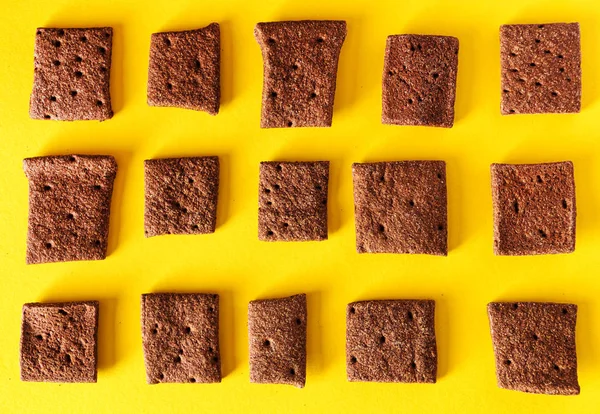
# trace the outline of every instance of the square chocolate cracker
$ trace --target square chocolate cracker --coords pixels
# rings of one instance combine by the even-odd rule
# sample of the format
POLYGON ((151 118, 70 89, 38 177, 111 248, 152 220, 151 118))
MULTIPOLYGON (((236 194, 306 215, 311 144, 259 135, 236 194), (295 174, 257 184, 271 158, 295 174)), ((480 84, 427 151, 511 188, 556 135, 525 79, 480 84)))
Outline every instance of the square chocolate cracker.
POLYGON ((448 128, 453 126, 459 43, 456 37, 424 35, 394 35, 387 38, 382 86, 382 124, 434 126, 448 128))
POLYGON ((305 294, 300 294, 285 298, 250 301, 248 308, 248 319, 250 358, 250 382, 255 383, 282 384, 294 385, 299 388, 303 388, 306 380, 306 349, 307 303, 305 294))
POLYGON ((576 236, 576 211, 573 166, 572 162, 558 162, 542 164, 492 164, 491 169, 494 218, 494 251, 496 255, 528 255, 569 253, 574 251, 576 236))
POLYGON ((261 124, 261 128, 302 127, 329 127, 332 123, 338 61, 341 48, 347 33, 345 21, 282 21, 282 22, 257 23, 254 33, 262 51, 264 66, 261 124))
POLYGON ((517 114, 556 113, 580 113, 581 99, 581 57, 579 23, 557 23, 555 24, 538 24, 504 25, 500 29, 501 67, 502 88, 501 111, 502 115, 517 114))
POLYGON ((22 326, 20 352, 21 380, 37 382, 93 383, 97 382, 97 337, 99 304, 95 301, 83 302, 51 303, 31 303, 23 305, 22 316, 22 326))
POLYGON ((495 357, 497 381, 500 388, 531 393, 558 395, 572 395, 579 394, 580 390, 578 382, 575 331, 577 312, 577 305, 570 304, 524 302, 514 302, 510 303, 489 303, 488 313, 495 357))
POLYGON ((142 336, 147 380, 147 384, 166 383, 221 383, 221 374, 219 340, 219 297, 215 294, 176 294, 160 293, 160 294, 142 294, 142 336))
POLYGON ((72 121, 77 120, 105 120, 113 117, 110 95, 110 74, 113 30, 109 26, 100 28, 68 29, 37 28, 34 55, 34 83, 30 101, 30 118, 37 119, 72 121))
POLYGON ((50 156, 25 159, 23 163, 25 173, 29 181, 29 218, 26 259, 28 264, 85 260, 103 260, 107 252, 110 209, 113 185, 117 170, 117 165, 113 156, 98 156, 72 155, 70 156, 50 156))
POLYGON ((355 382, 393 382, 416 383, 435 383, 437 372, 437 354, 434 317, 435 305, 434 300, 375 300, 351 303, 347 307, 346 353, 347 363, 347 380, 355 382))
POLYGON ((217 207, 219 179, 219 157, 209 157, 176 158, 166 159, 154 159, 145 161, 145 231, 146 237, 168 234, 200 234, 213 233, 216 227, 217 207))
POLYGON ((327 216, 327 210, 329 167, 329 161, 319 161, 315 162, 261 162, 260 167, 259 194, 259 239, 265 241, 319 241, 328 239, 327 216))
POLYGON ((445 161, 402 161, 359 164, 353 164, 353 169, 356 239, 356 248, 358 253, 397 253, 447 255, 447 202, 445 161))
POLYGON ((147 103, 152 106, 176 107, 207 112, 212 115, 217 115, 220 105, 220 29, 218 23, 213 23, 201 29, 187 31, 154 33, 151 38, 149 70, 148 75, 147 103))

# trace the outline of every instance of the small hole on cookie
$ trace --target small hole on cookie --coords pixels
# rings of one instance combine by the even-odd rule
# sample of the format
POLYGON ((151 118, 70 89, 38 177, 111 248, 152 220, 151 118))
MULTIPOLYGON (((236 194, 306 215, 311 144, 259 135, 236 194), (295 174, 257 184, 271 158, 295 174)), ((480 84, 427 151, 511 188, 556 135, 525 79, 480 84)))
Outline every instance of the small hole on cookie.
POLYGON ((518 304, 516 303, 515 302, 512 306, 512 308, 516 310, 518 308, 518 304))
POLYGON ((270 206, 270 205, 274 204, 270 201, 267 201, 266 204, 270 206))
POLYGON ((535 43, 539 43, 538 44, 542 41, 539 39, 535 39, 535 43))
POLYGON ((105 66, 101 66, 100 69, 101 72, 104 73, 108 70, 107 69, 105 66))
POLYGON ((280 189, 280 185, 276 184, 274 184, 273 187, 275 190, 279 190, 280 189))
POLYGON ((509 113, 514 114, 515 112, 515 110, 514 109, 510 109, 509 112, 509 113))
POLYGON ((272 191, 268 188, 266 188, 265 187, 264 192, 268 194, 269 193, 272 191))
POLYGON ((536 335, 538 334, 533 334, 532 337, 534 341, 536 341, 540 338, 536 335))
MULTIPOLYGON (((207 349, 208 353, 213 353, 213 351, 214 351, 212 347, 208 347, 207 349)), ((181 352, 182 353, 183 353, 182 349, 181 352)))
POLYGON ((180 356, 176 356, 174 359, 174 362, 177 363, 181 363, 181 358, 180 356))
POLYGON ((70 92, 70 94, 72 97, 76 97, 78 93, 77 91, 73 90, 70 92))
POLYGON ((517 56, 516 53, 512 52, 511 52, 508 54, 512 57, 516 57, 517 56))
POLYGON ((293 64, 291 67, 293 70, 297 70, 299 68, 297 64, 293 64))
POLYGON ((350 362, 353 364, 355 364, 357 362, 357 358, 353 356, 350 358, 350 362))
POLYGON ((171 46, 171 42, 169 38, 165 38, 164 41, 165 45, 170 46, 171 46))
POLYGON ((547 234, 541 229, 538 230, 540 237, 545 238, 547 238, 547 234))
POLYGON ((275 44, 276 42, 274 38, 269 38, 268 41, 269 44, 275 44))
POLYGON ((80 41, 85 43, 88 40, 86 36, 81 36, 80 39, 80 41))
POLYGON ((72 220, 74 219, 74 215, 72 213, 68 213, 70 214, 67 214, 67 219, 72 220))
POLYGON ((57 98, 55 96, 51 96, 50 99, 50 101, 55 102, 57 101, 57 98))
POLYGON ((47 114, 45 116, 44 114, 44 119, 51 119, 51 116, 47 114))
POLYGON ((409 311, 407 314, 407 316, 409 320, 413 320, 414 316, 412 312, 409 311))
POLYGON ((438 228, 437 226, 438 231, 440 231, 444 230, 444 226, 442 225, 438 225, 438 228))
POLYGON ((537 65, 533 62, 531 62, 530 65, 530 67, 534 67, 537 65))
POLYGON ((75 59, 76 62, 81 63, 83 60, 84 59, 80 56, 76 56, 75 59))
POLYGON ((197 58, 194 62, 194 66, 196 70, 199 70, 201 66, 201 64, 199 60, 197 58))
POLYGON ((565 68, 559 68, 559 72, 563 73, 565 70, 565 68))
POLYGON ((544 25, 538 25, 539 30, 540 29, 544 28, 544 25))
POLYGON ((323 43, 324 41, 325 40, 321 37, 319 37, 318 39, 317 37, 317 42, 319 43, 323 43))
POLYGON ((283 225, 285 228, 289 227, 289 223, 283 223, 283 225))
POLYGON ((101 189, 102 187, 99 185, 95 185, 94 184, 93 189, 97 191, 101 189))
POLYGON ((76 71, 74 74, 76 78, 81 78, 83 75, 84 74, 80 71, 76 71))
POLYGON ((437 176, 438 179, 442 179, 442 174, 440 173, 438 173, 437 176))
POLYGON ((504 364, 508 366, 511 365, 512 361, 508 359, 504 361, 504 364))
POLYGON ((293 126, 293 122, 292 121, 288 121, 287 124, 288 127, 292 127, 293 126))
POLYGON ((518 71, 518 69, 514 68, 509 70, 512 72, 515 73, 519 72, 518 71))
POLYGON ((353 307, 350 308, 350 313, 353 314, 357 313, 356 312, 356 309, 353 307))
POLYGON ((268 347, 270 346, 270 341, 267 339, 263 341, 263 346, 268 347))
POLYGON ((213 308, 215 307, 210 306, 212 307, 208 307, 210 308, 208 309, 210 313, 213 313, 215 309, 213 308))
POLYGON ((317 186, 316 184, 315 189, 319 191, 322 190, 322 186, 318 185, 317 186))
POLYGON ((436 79, 440 76, 439 75, 438 73, 433 73, 433 75, 432 75, 434 79, 436 79))
POLYGON ((295 369, 293 368, 292 367, 289 371, 290 375, 294 376, 295 374, 295 369))
POLYGON ((565 210, 566 209, 568 208, 568 204, 566 200, 562 200, 562 206, 565 210))
POLYGON ((154 335, 156 335, 158 332, 159 331, 155 328, 151 330, 151 333, 154 335))
POLYGON ((172 90, 173 86, 171 83, 167 83, 166 86, 168 90, 172 90))
POLYGON ((413 362, 411 362, 410 366, 412 369, 416 369, 416 364, 413 360, 413 362))
POLYGON ((539 87, 543 85, 539 82, 535 82, 535 86, 539 87))
POLYGON ((385 228, 381 223, 378 227, 379 232, 384 232, 385 230, 385 228))
POLYGON ((53 42, 53 44, 55 47, 59 47, 61 46, 61 42, 57 40, 53 42))
POLYGON ((559 371, 560 369, 560 367, 558 365, 554 364, 553 367, 554 370, 559 371))
POLYGON ((274 232, 270 230, 268 231, 267 232, 267 236, 273 236, 274 234, 274 232))
POLYGON ((563 59, 565 57, 561 54, 560 54, 556 57, 559 59, 563 59))
POLYGON ((96 106, 101 107, 103 104, 104 103, 100 100, 97 100, 96 102, 96 106))
POLYGON ((100 54, 104 54, 106 53, 106 49, 103 47, 101 46, 97 48, 97 50, 100 54))
POLYGON ((58 60, 54 60, 53 63, 55 66, 58 66, 62 63, 58 60))
POLYGON ((67 315, 67 312, 63 309, 59 309, 58 312, 59 314, 63 315, 67 315))
POLYGON ((270 93, 270 97, 272 98, 276 98, 277 96, 277 92, 273 91, 270 93))
POLYGON ((163 373, 161 373, 160 375, 159 373, 159 378, 160 380, 164 380, 165 377, 163 373))
POLYGON ((413 200, 410 200, 409 202, 409 206, 414 207, 415 203, 413 200))
POLYGON ((317 94, 314 92, 310 94, 310 98, 313 99, 317 97, 317 94))
POLYGON ((47 185, 46 184, 43 188, 44 191, 49 191, 51 190, 51 186, 47 185))
POLYGON ((197 225, 193 225, 191 226, 192 230, 197 231, 199 228, 199 226, 197 225))
POLYGON ((543 183, 543 180, 541 176, 539 175, 537 175, 536 180, 538 183, 543 183))
POLYGON ((301 325, 302 324, 302 320, 299 318, 297 318, 295 322, 296 322, 297 325, 301 325))
POLYGON ((41 335, 35 335, 35 338, 39 340, 43 340, 43 336, 41 335))
POLYGON ((185 328, 185 332, 186 334, 190 334, 191 332, 191 326, 190 328, 189 326, 185 328))
POLYGON ((566 308, 563 308, 562 311, 562 313, 566 315, 568 312, 566 308))
POLYGON ((407 102, 409 103, 407 104, 413 104, 413 100, 409 98, 407 102))
POLYGON ((51 249, 53 247, 52 243, 48 242, 45 244, 45 246, 47 249, 51 249))
POLYGON ((189 379, 190 384, 191 383, 195 383, 196 381, 196 379, 192 377, 192 378, 189 379))
POLYGON ((385 343, 385 339, 386 340, 384 336, 380 336, 379 341, 380 345, 381 344, 385 343))
POLYGON ((216 364, 217 362, 218 364, 219 358, 217 356, 213 356, 211 359, 212 362, 216 364))

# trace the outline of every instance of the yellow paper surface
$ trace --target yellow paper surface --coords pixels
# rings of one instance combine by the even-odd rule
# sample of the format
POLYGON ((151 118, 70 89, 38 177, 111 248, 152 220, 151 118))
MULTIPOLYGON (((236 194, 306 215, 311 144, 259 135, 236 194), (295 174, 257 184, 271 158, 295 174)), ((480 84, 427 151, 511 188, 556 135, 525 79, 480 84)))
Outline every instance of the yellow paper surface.
POLYGON ((600 4, 596 1, 525 0, 485 1, 343 1, 55 0, 51 1, 3 0, 0 52, 0 411, 5 413, 102 412, 402 412, 509 413, 522 412, 597 412, 600 399, 600 279, 598 275, 600 236, 599 94, 600 52, 600 4), (113 154, 119 165, 112 205, 108 258, 104 261, 25 266, 28 185, 21 166, 24 157, 70 153, 113 154), (447 164, 450 251, 448 257, 396 255, 357 255, 355 247, 351 166, 353 162, 442 158, 447 164), (346 19, 349 31, 340 58, 332 129, 259 129, 263 61, 252 31, 256 22, 287 19, 346 19), (531 395, 497 389, 485 304, 495 300, 533 300, 566 301, 578 304, 577 343, 581 395, 573 398, 531 395), (575 254, 537 257, 495 257, 492 252, 492 209, 489 166, 492 162, 539 162, 573 160, 577 190, 577 246, 575 254), (437 385, 347 383, 345 375, 345 306, 350 301, 381 298, 435 298, 439 364, 437 385), (111 88, 115 117, 107 122, 50 122, 29 120, 28 105, 33 78, 33 47, 37 26, 78 27, 106 25, 115 28, 111 88), (499 109, 500 83, 498 27, 505 23, 581 22, 583 73, 582 114, 501 117, 499 109), (140 294, 155 291, 214 292, 221 294, 221 339, 223 383, 146 386, 140 334, 140 294), (454 35, 460 39, 456 121, 453 129, 384 126, 380 123, 381 78, 386 35, 405 33, 454 35), (38 384, 19 381, 19 348, 21 305, 29 301, 100 300, 99 365, 98 384, 38 384), (219 155, 222 167, 217 230, 214 235, 143 238, 143 159, 187 155, 219 155), (222 104, 219 116, 179 109, 147 107, 145 100, 150 33, 197 28, 219 21, 222 35, 222 104), (329 240, 316 243, 264 243, 257 240, 258 165, 263 160, 330 160, 329 240), (308 368, 306 389, 248 383, 247 301, 301 293, 308 293, 308 368))

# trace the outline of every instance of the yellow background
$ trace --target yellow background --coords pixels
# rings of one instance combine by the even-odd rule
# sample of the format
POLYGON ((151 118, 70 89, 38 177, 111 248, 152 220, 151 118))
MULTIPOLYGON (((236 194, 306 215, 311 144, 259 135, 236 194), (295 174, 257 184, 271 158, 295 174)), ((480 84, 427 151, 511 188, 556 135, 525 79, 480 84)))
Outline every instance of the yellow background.
POLYGON ((598 274, 600 239, 600 150, 598 121, 600 116, 600 4, 596 1, 450 1, 444 0, 338 1, 60 0, 45 1, 3 0, 0 30, 0 395, 1 412, 207 412, 211 411, 266 412, 504 412, 597 412, 600 399, 600 281, 598 274), (105 261, 25 266, 28 188, 21 164, 24 157, 67 153, 114 154, 119 166, 112 203, 109 255, 105 261), (449 257, 355 254, 351 168, 352 161, 440 159, 448 162, 449 257), (259 129, 263 60, 252 33, 255 22, 306 18, 347 20, 349 32, 340 57, 333 127, 328 129, 259 129), (573 398, 531 395, 497 389, 485 304, 494 300, 535 300, 566 301, 578 304, 577 341, 581 395, 573 398), (536 162, 573 160, 577 190, 577 246, 575 254, 533 257, 495 257, 492 252, 492 214, 489 166, 491 162, 536 162), (351 301, 378 298, 435 298, 439 364, 437 385, 347 383, 345 377, 345 305, 351 301), (33 79, 33 49, 36 26, 80 27, 107 25, 115 28, 111 88, 115 117, 107 122, 49 122, 29 120, 27 107, 33 79), (505 23, 542 23, 580 21, 583 62, 583 102, 581 115, 500 116, 498 26, 505 23), (221 295, 222 384, 146 385, 139 322, 140 294, 154 291, 216 292, 221 295), (381 76, 386 35, 403 33, 455 35, 460 41, 456 121, 453 129, 383 126, 380 122, 381 76), (25 302, 100 299, 98 384, 25 384, 19 381, 19 348, 21 305, 25 302), (180 109, 152 108, 146 105, 147 62, 151 32, 198 28, 214 21, 222 25, 222 107, 218 116, 180 109), (219 155, 222 165, 217 230, 214 235, 143 238, 143 159, 187 155, 219 155), (329 203, 329 241, 310 243, 264 243, 257 240, 258 165, 261 160, 318 160, 331 160, 329 203), (248 383, 247 304, 249 300, 299 293, 308 293, 308 368, 306 389, 248 383))

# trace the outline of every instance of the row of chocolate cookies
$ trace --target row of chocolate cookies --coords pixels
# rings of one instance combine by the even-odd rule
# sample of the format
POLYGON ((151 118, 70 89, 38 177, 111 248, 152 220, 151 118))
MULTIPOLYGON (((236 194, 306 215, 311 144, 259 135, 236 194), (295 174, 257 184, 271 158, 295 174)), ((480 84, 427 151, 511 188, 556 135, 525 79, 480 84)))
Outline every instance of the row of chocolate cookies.
MULTIPOLYGON (((339 55, 347 33, 345 21, 286 21, 256 24, 255 36, 261 48, 264 62, 261 127, 331 127, 339 55)), ((112 47, 112 28, 66 29, 39 28, 37 34, 35 48, 35 78, 30 104, 30 116, 35 119, 74 120, 105 120, 112 117, 109 85, 112 47)), ((579 112, 581 97, 581 58, 579 25, 558 23, 541 25, 506 25, 501 27, 502 114, 579 112)), ((382 123, 387 124, 453 127, 458 63, 458 39, 446 36, 420 35, 391 35, 387 40, 382 87, 382 123)), ((220 106, 220 29, 216 22, 204 28, 187 31, 155 33, 151 38, 147 99, 148 105, 177 107, 217 114, 220 106)))
MULTIPOLYGON (((113 156, 70 155, 29 158, 24 161, 24 168, 29 181, 29 219, 27 243, 27 264, 50 262, 105 259, 107 250, 111 199, 117 166, 113 156)), ((444 161, 395 161, 372 163, 357 163, 353 165, 356 243, 358 253, 390 253, 448 255, 448 241, 446 170, 444 161)), ((575 247, 576 211, 573 165, 570 161, 544 164, 495 164, 491 166, 494 219, 494 252, 498 255, 529 255, 573 252, 575 247)), ((189 157, 146 160, 145 165, 145 237, 169 234, 211 234, 216 230, 219 181, 219 157, 189 157)), ((328 203, 329 161, 310 162, 264 162, 260 164, 258 207, 258 238, 264 241, 320 241, 328 239, 328 203)))
MULTIPOLYGON (((495 357, 498 386, 502 388, 526 392, 561 395, 579 394, 575 337, 577 306, 570 304, 527 302, 497 302, 487 305, 495 357)), ((431 300, 373 300, 349 303, 346 313, 346 360, 347 380, 355 382, 435 383, 437 378, 437 348, 435 330, 435 302, 431 300)), ((157 293, 142 295, 141 318, 143 346, 148 384, 167 383, 221 383, 221 363, 219 341, 219 297, 215 294, 186 294, 157 293)), ((65 382, 97 382, 97 354, 98 302, 45 303, 24 304, 21 340, 21 380, 26 381, 65 382)), ((250 381, 254 383, 287 384, 302 388, 306 383, 307 299, 305 293, 285 298, 251 301, 248 307, 250 381)))

